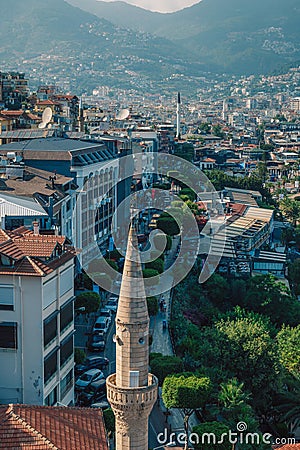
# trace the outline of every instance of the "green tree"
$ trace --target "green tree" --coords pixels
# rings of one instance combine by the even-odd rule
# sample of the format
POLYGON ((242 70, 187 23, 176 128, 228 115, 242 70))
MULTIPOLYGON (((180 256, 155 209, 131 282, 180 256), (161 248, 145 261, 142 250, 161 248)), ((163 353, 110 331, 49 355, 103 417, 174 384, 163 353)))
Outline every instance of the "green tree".
POLYGON ((228 302, 229 296, 229 285, 226 279, 221 276, 217 274, 213 274, 204 284, 203 286, 205 290, 210 301, 214 304, 221 308, 228 302))
POLYGON ((239 382, 236 378, 234 378, 220 384, 220 390, 218 398, 220 403, 220 413, 230 427, 235 429, 237 422, 242 421, 246 423, 249 430, 257 431, 258 427, 258 424, 255 418, 255 414, 252 408, 248 403, 251 396, 244 391, 244 383, 239 382))
POLYGON ((160 217, 159 217, 157 221, 157 228, 161 230, 166 234, 170 236, 174 236, 179 234, 180 230, 178 225, 175 219, 169 215, 165 215, 160 217))
POLYGON ((220 402, 224 407, 228 409, 234 409, 238 407, 242 404, 249 400, 249 395, 244 392, 244 383, 239 382, 235 377, 225 383, 220 384, 221 389, 218 397, 220 402))
POLYGON ((183 368, 183 363, 181 359, 176 356, 169 355, 165 356, 152 356, 150 363, 152 373, 157 376, 160 386, 166 377, 171 374, 175 374, 179 372, 182 372, 183 368))
POLYGON ((264 319, 250 313, 243 317, 239 317, 235 319, 223 319, 216 323, 216 327, 220 334, 223 335, 224 341, 219 341, 218 345, 223 345, 220 351, 222 355, 223 365, 224 369, 232 373, 240 382, 244 382, 246 389, 252 393, 256 408, 261 409, 268 408, 273 392, 277 390, 281 382, 281 373, 276 346, 270 334, 270 330, 264 319))
POLYGON ((246 308, 267 316, 270 317, 271 321, 279 325, 285 323, 293 326, 298 324, 300 320, 300 303, 291 294, 289 290, 284 283, 280 282, 271 274, 267 274, 265 275, 258 275, 250 279, 246 296, 241 301, 241 305, 246 308))
POLYGON ((210 124, 206 122, 207 123, 201 123, 199 126, 199 130, 205 134, 208 134, 209 133, 211 128, 210 124))
POLYGON ((204 408, 211 393, 212 387, 210 379, 207 377, 199 377, 195 375, 185 374, 179 374, 177 375, 169 376, 165 378, 162 389, 162 396, 164 403, 167 408, 179 408, 183 410, 184 415, 185 445, 185 450, 188 450, 189 436, 189 419, 192 413, 197 409, 204 408))
POLYGON ((100 302, 101 300, 100 295, 94 292, 86 291, 76 296, 75 303, 75 309, 84 307, 85 308, 85 312, 88 313, 96 312, 100 306, 100 302))
POLYGON ((283 326, 276 336, 276 340, 278 345, 279 353, 279 358, 281 363, 289 373, 295 377, 300 381, 300 325, 293 328, 289 326, 283 326))
POLYGON ((222 128, 220 124, 215 124, 217 125, 214 125, 212 129, 212 133, 216 136, 222 138, 224 138, 224 133, 222 128))
POLYGON ((285 218, 290 221, 292 222, 293 226, 296 226, 298 219, 299 221, 300 213, 300 203, 287 197, 286 198, 281 201, 280 200, 279 206, 280 210, 285 218))
POLYGON ((143 277, 146 278, 151 278, 159 275, 159 272, 157 270, 149 268, 147 268, 143 270, 143 277))
POLYGON ((108 437, 112 437, 114 435, 115 429, 115 416, 111 408, 108 408, 103 411, 104 422, 108 437))
POLYGON ((232 445, 229 441, 229 432, 230 428, 226 424, 214 421, 210 422, 205 422, 193 427, 192 432, 198 435, 197 443, 195 443, 194 448, 197 450, 232 450, 232 445))
POLYGON ((145 268, 148 269, 152 269, 156 270, 159 274, 163 273, 164 269, 164 261, 160 258, 158 258, 154 260, 145 264, 145 268))
POLYGON ((74 357, 75 364, 82 364, 86 357, 84 350, 77 348, 75 348, 74 357))
POLYGON ((153 297, 147 297, 147 302, 148 312, 149 316, 154 316, 158 313, 158 309, 159 310, 157 297, 151 296, 153 297))
POLYGON ((288 277, 292 286, 294 294, 298 296, 299 294, 300 296, 300 259, 296 259, 288 265, 288 277))

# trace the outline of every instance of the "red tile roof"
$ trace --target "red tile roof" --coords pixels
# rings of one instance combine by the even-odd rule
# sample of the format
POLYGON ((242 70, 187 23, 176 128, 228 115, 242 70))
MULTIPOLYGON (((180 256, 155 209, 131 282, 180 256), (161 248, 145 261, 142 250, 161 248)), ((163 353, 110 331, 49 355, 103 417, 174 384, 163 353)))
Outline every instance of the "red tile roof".
POLYGON ((295 443, 297 444, 284 444, 276 445, 272 446, 272 449, 275 450, 275 449, 282 450, 300 450, 300 443, 295 443))
POLYGON ((0 449, 11 450, 23 449, 28 450, 46 450, 50 449, 69 450, 81 450, 85 449, 94 450, 108 450, 107 441, 102 412, 100 409, 55 407, 24 405, 2 405, 0 408, 0 449))
POLYGON ((20 116, 24 114, 24 111, 22 110, 2 110, 1 113, 4 116, 11 116, 9 117, 16 116, 20 116))
POLYGON ((1 254, 15 261, 13 266, 0 266, 0 274, 12 274, 40 276, 44 276, 50 273, 58 267, 74 257, 76 253, 74 249, 66 245, 66 239, 64 236, 46 235, 34 235, 33 231, 29 230, 25 227, 21 227, 13 231, 6 232, 0 229, 0 253, 1 254), (56 255, 55 259, 48 259, 55 256, 54 252, 57 247, 60 251, 60 255, 56 255))

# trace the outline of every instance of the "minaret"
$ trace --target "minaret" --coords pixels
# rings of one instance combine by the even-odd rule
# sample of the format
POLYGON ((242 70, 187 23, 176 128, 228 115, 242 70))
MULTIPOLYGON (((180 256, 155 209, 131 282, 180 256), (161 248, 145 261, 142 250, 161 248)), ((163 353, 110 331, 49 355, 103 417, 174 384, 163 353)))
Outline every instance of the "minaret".
POLYGON ((148 450, 148 421, 150 413, 157 398, 157 392, 158 382, 156 377, 148 373, 149 355, 149 319, 137 238, 133 225, 131 225, 128 238, 128 242, 116 320, 116 333, 115 337, 116 347, 116 373, 111 375, 107 379, 107 397, 115 414, 116 424, 116 450, 148 450))
POLYGON ((85 131, 84 126, 84 121, 83 108, 82 97, 80 97, 79 106, 78 126, 78 130, 79 132, 83 132, 85 131))
POLYGON ((180 139, 180 107, 181 101, 180 96, 180 92, 178 92, 177 103, 177 108, 176 113, 177 117, 177 121, 176 138, 179 139, 180 139))

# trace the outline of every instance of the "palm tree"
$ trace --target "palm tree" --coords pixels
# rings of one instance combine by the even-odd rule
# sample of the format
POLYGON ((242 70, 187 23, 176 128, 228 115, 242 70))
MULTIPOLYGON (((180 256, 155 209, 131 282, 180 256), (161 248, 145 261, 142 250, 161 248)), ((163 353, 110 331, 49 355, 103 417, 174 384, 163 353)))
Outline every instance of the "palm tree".
POLYGON ((244 383, 239 383, 237 379, 234 378, 225 383, 221 383, 221 390, 219 394, 219 400, 224 407, 229 410, 235 409, 242 405, 249 400, 249 395, 243 391, 244 383))
POLYGON ((299 202, 298 202, 287 197, 281 201, 279 207, 283 214, 288 220, 292 221, 293 226, 296 226, 298 221, 300 217, 300 207, 299 202))

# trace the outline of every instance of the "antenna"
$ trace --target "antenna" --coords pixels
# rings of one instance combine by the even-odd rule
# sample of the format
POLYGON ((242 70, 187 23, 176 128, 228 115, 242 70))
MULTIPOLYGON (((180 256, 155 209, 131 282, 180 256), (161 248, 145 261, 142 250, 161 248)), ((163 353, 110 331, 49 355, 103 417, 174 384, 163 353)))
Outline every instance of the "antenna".
POLYGON ((121 109, 118 113, 115 118, 117 120, 123 120, 127 119, 130 113, 130 112, 126 107, 125 109, 121 109))
POLYGON ((52 109, 50 107, 46 107, 44 111, 43 112, 42 117, 42 121, 38 126, 38 128, 43 129, 48 125, 52 118, 52 109))

